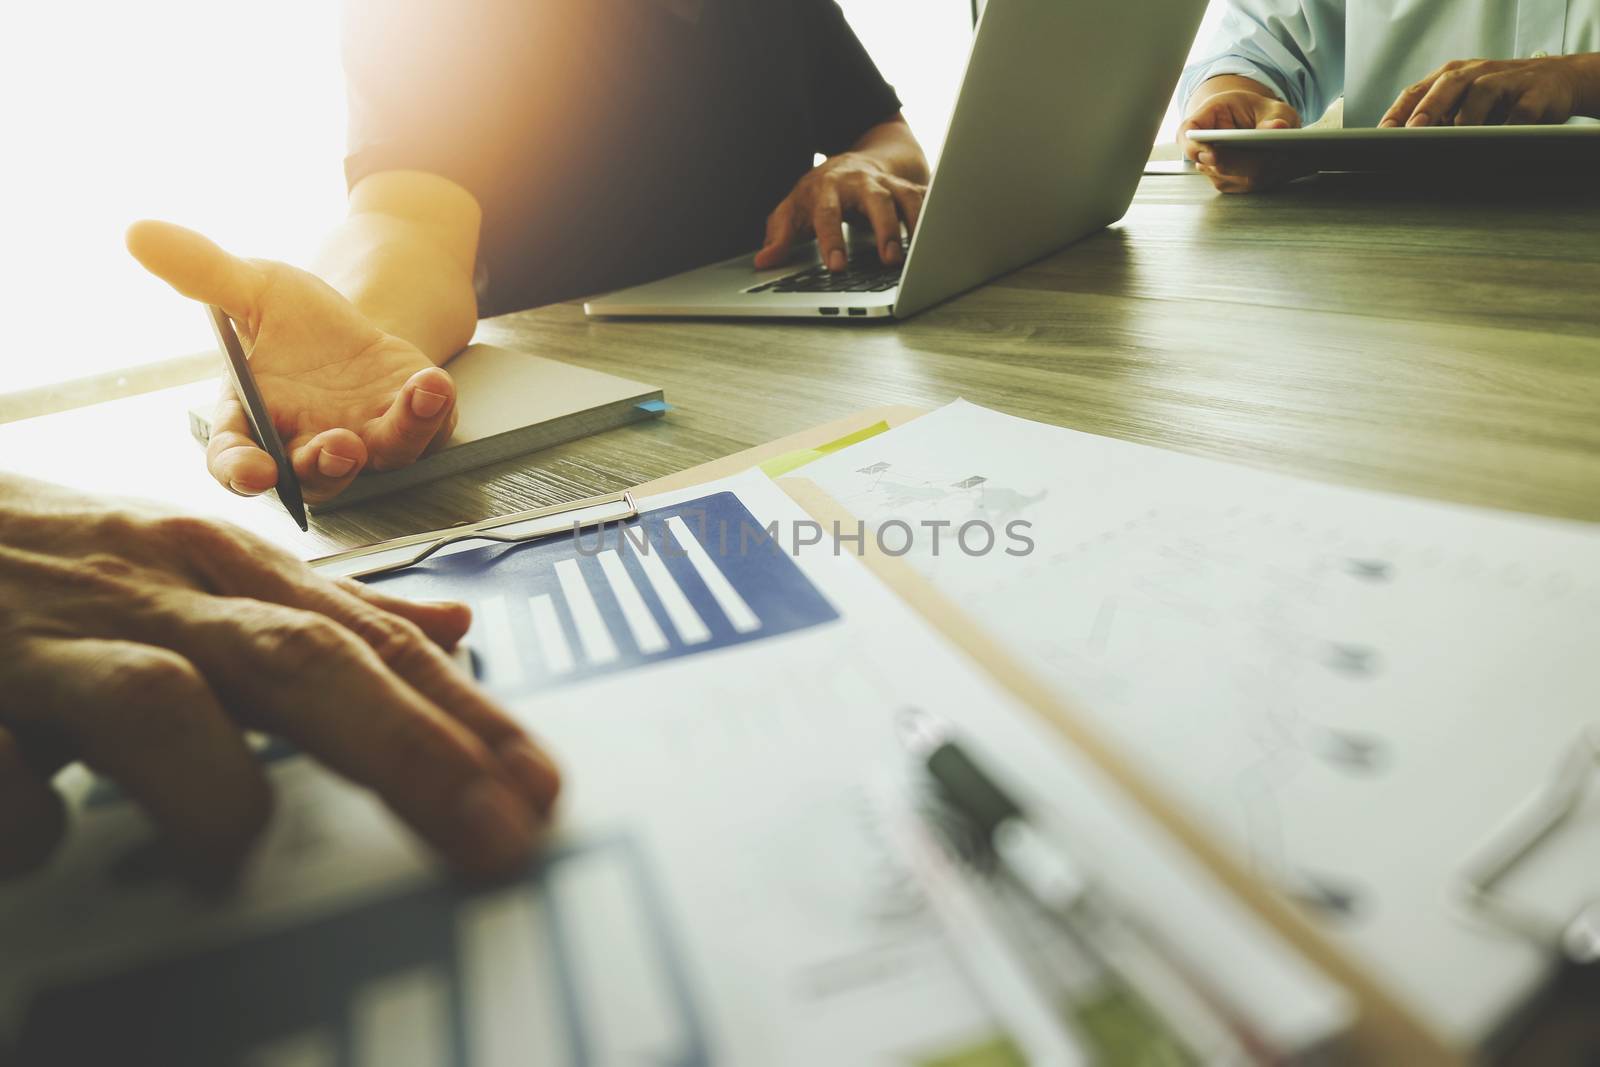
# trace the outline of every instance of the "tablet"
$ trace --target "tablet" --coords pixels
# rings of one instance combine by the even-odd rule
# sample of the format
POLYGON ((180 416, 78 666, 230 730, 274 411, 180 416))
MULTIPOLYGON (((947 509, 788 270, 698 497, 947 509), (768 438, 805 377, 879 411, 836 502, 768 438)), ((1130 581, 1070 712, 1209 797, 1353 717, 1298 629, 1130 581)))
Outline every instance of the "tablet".
POLYGON ((1191 140, 1236 151, 1264 152, 1299 158, 1308 169, 1331 171, 1398 170, 1468 167, 1478 170, 1519 171, 1600 167, 1600 124, 1577 125, 1386 128, 1322 128, 1246 130, 1195 130, 1188 135, 1191 140))

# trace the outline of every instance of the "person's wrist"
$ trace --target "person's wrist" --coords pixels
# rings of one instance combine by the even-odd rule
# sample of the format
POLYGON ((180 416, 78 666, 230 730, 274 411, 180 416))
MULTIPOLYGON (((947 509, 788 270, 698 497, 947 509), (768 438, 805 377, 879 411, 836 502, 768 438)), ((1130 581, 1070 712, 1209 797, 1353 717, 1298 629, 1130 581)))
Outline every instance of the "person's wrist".
POLYGON ((1224 74, 1211 77, 1200 83, 1188 101, 1187 112, 1191 114, 1216 97, 1228 94, 1246 93, 1273 102, 1278 102, 1278 97, 1266 86, 1254 79, 1244 75, 1224 74))
POLYGON ((1600 52, 1558 57, 1572 69, 1576 89, 1573 113, 1577 115, 1593 118, 1600 118, 1600 52))

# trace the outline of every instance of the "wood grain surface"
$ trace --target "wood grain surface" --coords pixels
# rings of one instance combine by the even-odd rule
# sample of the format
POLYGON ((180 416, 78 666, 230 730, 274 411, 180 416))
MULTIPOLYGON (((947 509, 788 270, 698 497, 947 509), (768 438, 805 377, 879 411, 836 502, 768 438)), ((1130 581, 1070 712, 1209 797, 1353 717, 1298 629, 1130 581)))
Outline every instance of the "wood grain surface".
MULTIPOLYGON (((189 439, 183 411, 193 390, 169 390, 0 426, 0 467, 100 493, 141 495, 243 523, 309 557, 376 540, 633 486, 878 405, 936 406, 960 396, 1017 415, 1087 431, 1334 482, 1571 519, 1600 521, 1600 193, 1527 188, 1510 191, 1327 175, 1266 196, 1222 197, 1193 176, 1148 176, 1124 222, 1003 279, 899 324, 587 321, 576 305, 555 306, 484 321, 476 338, 660 385, 674 409, 668 416, 318 518, 303 536, 273 500, 232 498, 204 473, 202 450, 189 439)), ((1507 1063, 1563 1063, 1600 1042, 1587 986, 1564 1021, 1538 1027, 1510 1048, 1507 1063)))
MULTIPOLYGON (((577 305, 559 305, 484 321, 477 338, 661 385, 674 409, 670 415, 319 519, 304 554, 629 487, 877 404, 937 405, 961 396, 1014 414, 1092 432, 1327 480, 1465 503, 1592 521, 1600 520, 1600 194, 1552 189, 1449 189, 1353 176, 1326 176, 1265 196, 1222 197, 1191 176, 1148 176, 1124 221, 1036 264, 903 323, 587 321, 577 305)), ((226 494, 203 476, 201 452, 183 439, 181 409, 160 393, 0 427, 0 465, 59 480, 160 497, 288 535, 269 501, 218 503, 226 494), (82 438, 125 441, 115 478, 85 474, 96 453, 82 438)))

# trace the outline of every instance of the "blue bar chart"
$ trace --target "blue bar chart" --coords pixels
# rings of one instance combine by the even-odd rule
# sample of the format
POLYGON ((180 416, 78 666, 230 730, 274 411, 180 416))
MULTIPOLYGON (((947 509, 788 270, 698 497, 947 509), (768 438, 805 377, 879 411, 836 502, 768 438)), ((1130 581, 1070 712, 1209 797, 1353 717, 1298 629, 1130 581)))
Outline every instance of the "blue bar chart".
POLYGON ((453 599, 467 602, 474 609, 474 625, 468 637, 481 681, 508 694, 535 691, 666 660, 787 634, 835 620, 838 613, 733 493, 723 492, 648 512, 627 523, 562 534, 519 545, 485 547, 433 559, 411 570, 375 580, 388 592, 421 599, 453 599))

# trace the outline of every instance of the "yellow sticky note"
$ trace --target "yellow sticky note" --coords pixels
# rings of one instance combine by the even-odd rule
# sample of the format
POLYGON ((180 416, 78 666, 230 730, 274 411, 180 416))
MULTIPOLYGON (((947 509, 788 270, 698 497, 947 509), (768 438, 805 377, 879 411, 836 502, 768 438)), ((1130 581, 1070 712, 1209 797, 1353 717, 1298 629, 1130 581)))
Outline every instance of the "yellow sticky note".
POLYGON ((771 458, 760 465, 760 469, 770 478, 775 479, 800 468, 826 455, 885 432, 889 429, 887 422, 882 421, 815 448, 797 450, 771 458))

